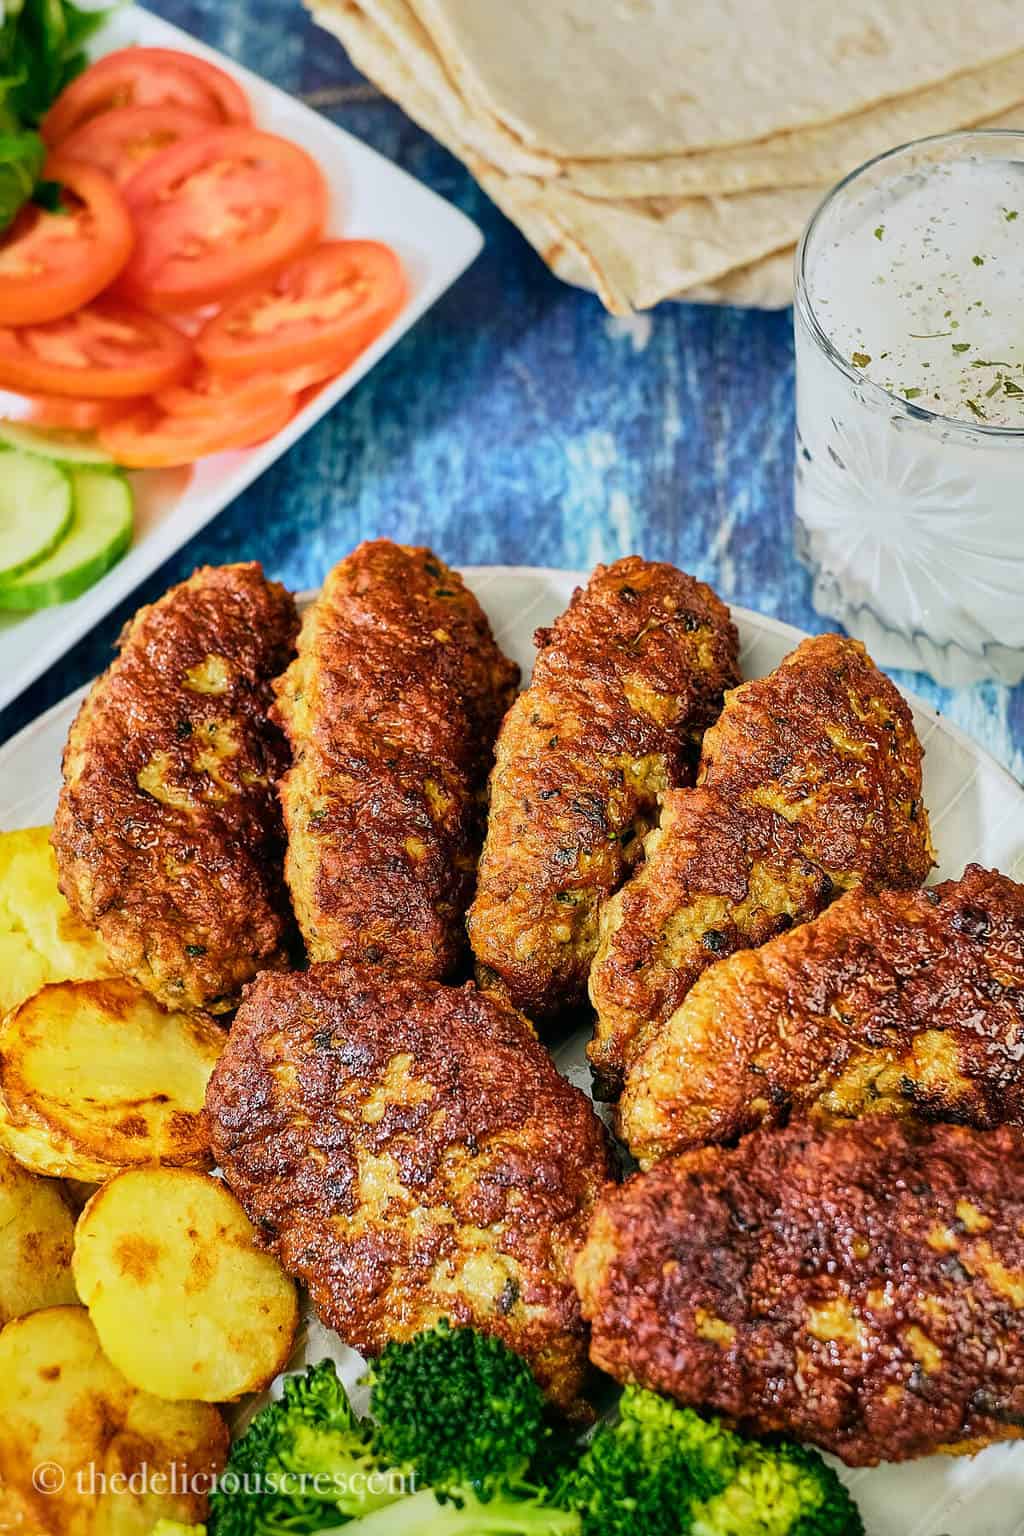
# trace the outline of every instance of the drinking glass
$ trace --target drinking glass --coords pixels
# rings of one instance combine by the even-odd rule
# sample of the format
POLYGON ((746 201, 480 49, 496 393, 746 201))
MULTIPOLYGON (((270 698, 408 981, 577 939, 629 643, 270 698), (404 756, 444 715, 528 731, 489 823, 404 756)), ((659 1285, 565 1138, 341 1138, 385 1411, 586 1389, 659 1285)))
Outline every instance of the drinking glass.
MULTIPOLYGON (((1024 402, 1020 426, 987 424, 984 403, 969 399, 971 421, 927 406, 935 373, 914 373, 915 386, 866 376, 873 358, 850 347, 854 326, 847 308, 868 294, 864 257, 878 265, 865 318, 873 323, 876 348, 883 307, 898 297, 886 284, 884 244, 890 227, 907 227, 911 196, 923 222, 917 289, 929 282, 933 230, 949 243, 983 242, 970 195, 1020 185, 1020 223, 1009 196, 996 214, 1007 222, 997 231, 1000 259, 974 254, 963 264, 964 306, 984 334, 998 325, 1003 350, 1013 344, 1012 370, 1024 364, 1024 132, 974 131, 941 136, 897 148, 857 169, 829 194, 809 222, 796 256, 795 328, 797 395, 795 505, 798 554, 813 575, 813 605, 863 641, 880 664, 925 670, 940 682, 957 687, 987 677, 1013 684, 1024 678, 1024 402), (932 195, 952 216, 956 228, 943 227, 938 212, 923 218, 932 195), (1004 253, 1019 236, 1018 269, 1004 253)), ((980 378, 1008 409, 1024 390, 990 358, 969 353, 971 327, 912 337, 923 367, 962 368, 967 389, 980 378)), ((915 261, 903 243, 892 257, 901 297, 914 289, 915 261)), ((952 299, 938 325, 960 325, 952 299)), ((942 285, 961 281, 942 270, 942 285)))

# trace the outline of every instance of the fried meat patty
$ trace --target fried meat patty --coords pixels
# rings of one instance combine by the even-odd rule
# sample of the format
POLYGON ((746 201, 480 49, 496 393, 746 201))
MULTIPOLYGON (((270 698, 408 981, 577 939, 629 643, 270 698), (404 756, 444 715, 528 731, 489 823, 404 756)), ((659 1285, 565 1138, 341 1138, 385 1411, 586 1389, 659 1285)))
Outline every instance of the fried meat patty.
POLYGON ((390 976, 379 968, 338 963, 313 966, 306 974, 264 974, 249 988, 209 1088, 207 1102, 216 1157, 266 1245, 307 1288, 317 1311, 348 1343, 369 1355, 444 1318, 498 1335, 527 1359, 551 1400, 570 1408, 585 1381, 586 1337, 571 1276, 572 1263, 611 1160, 607 1138, 586 1096, 561 1077, 526 1021, 499 1001, 476 990, 390 976))
POLYGON ((589 1055, 601 1093, 615 1095, 629 1062, 680 1004, 699 975, 723 955, 754 946, 819 913, 838 892, 853 886, 911 888, 923 882, 933 861, 927 814, 922 801, 922 753, 907 704, 858 642, 833 634, 805 640, 773 673, 730 692, 718 721, 705 735, 696 790, 668 791, 663 800, 660 827, 648 836, 644 865, 605 908, 589 989, 598 1020, 589 1055))
POLYGON ((746 1131, 815 1109, 850 1118, 875 1111, 947 1120, 987 1128, 1006 1123, 1024 1126, 1024 886, 972 864, 962 878, 923 891, 870 894, 862 887, 847 893, 819 918, 754 950, 738 953, 708 971, 630 1069, 619 1111, 620 1131, 642 1164, 705 1142, 726 1142, 746 1131))
POLYGON ((690 782, 703 732, 717 715, 724 691, 737 680, 737 634, 726 608, 708 587, 670 566, 632 556, 597 570, 550 629, 537 630, 538 654, 531 683, 509 712, 501 729, 492 779, 489 823, 468 925, 481 986, 497 991, 535 1020, 548 1021, 582 1003, 597 938, 600 904, 617 888, 640 853, 642 838, 656 818, 658 796, 670 786, 690 782))
POLYGON ((878 1117, 822 1131, 805 1123, 749 1135, 734 1149, 707 1148, 670 1159, 603 1194, 575 1270, 585 1316, 592 1326, 591 1359, 622 1382, 635 1382, 725 1414, 755 1432, 781 1431, 834 1452, 850 1465, 870 1465, 1021 1436, 1024 1425, 1024 1137, 1015 1127, 986 1132, 878 1117))
POLYGON ((499 721, 515 694, 519 670, 500 653, 478 602, 459 577, 430 551, 379 540, 362 544, 330 573, 319 598, 304 617, 296 659, 277 685, 277 713, 290 739, 294 764, 282 780, 281 796, 288 837, 286 876, 310 959, 367 961, 437 980, 451 974, 465 953, 464 917, 483 828, 485 784, 499 721))
POLYGON ((52 831, 62 891, 74 911, 100 934, 114 964, 169 1007, 225 1011, 235 1006, 242 986, 264 968, 286 966, 293 925, 281 872, 284 839, 274 783, 287 762, 286 742, 269 719, 272 679, 288 663, 299 624, 292 599, 282 586, 266 580, 258 563, 203 569, 134 616, 121 635, 118 658, 94 685, 73 724, 63 758, 64 782, 52 831))

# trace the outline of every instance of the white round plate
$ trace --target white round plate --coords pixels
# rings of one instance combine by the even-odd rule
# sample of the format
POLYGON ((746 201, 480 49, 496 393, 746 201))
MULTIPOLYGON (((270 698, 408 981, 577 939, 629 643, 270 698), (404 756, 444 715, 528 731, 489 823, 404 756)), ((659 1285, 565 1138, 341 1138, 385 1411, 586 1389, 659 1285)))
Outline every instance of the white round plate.
MULTIPOLYGON (((869 1536, 1024 1536, 1024 1444, 996 1446, 973 1458, 939 1458, 842 1474, 855 1492, 869 1536)), ((1024 882, 1024 790, 969 738, 910 695, 917 731, 926 751, 924 785, 939 860, 934 879, 958 877, 967 863, 975 860, 1024 882)), ((0 829, 44 824, 52 818, 59 788, 61 755, 68 730, 85 690, 79 690, 38 718, 0 750, 0 829)), ((464 574, 488 613, 500 644, 529 675, 533 658, 533 631, 561 612, 583 573, 524 567, 470 567, 464 574)), ((741 638, 741 664, 745 678, 770 672, 804 636, 796 628, 743 609, 732 609, 741 638)), ((333 1354, 346 1381, 353 1382, 363 1369, 357 1356, 311 1318, 305 1329, 295 1365, 333 1354)), ((556 1054, 561 1069, 582 1087, 590 1086, 581 1034, 556 1054)))

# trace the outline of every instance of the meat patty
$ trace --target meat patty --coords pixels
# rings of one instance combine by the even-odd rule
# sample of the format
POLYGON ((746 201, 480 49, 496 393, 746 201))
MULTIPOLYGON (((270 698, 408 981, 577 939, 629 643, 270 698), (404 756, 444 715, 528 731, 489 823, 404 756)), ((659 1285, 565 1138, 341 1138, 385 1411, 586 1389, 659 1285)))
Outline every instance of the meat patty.
POLYGON ((411 548, 380 540, 362 544, 330 573, 319 599, 305 615, 296 660, 277 684, 277 712, 289 735, 294 761, 280 788, 288 839, 286 875, 310 959, 379 962, 423 978, 450 976, 465 953, 464 919, 483 830, 485 785, 498 724, 515 694, 519 673, 495 645, 486 616, 459 576, 425 548, 411 548))
POLYGON ((1015 1127, 986 1132, 878 1117, 823 1130, 805 1124, 751 1134, 734 1149, 706 1148, 668 1160, 603 1194, 575 1270, 585 1316, 592 1325, 591 1359, 618 1379, 666 1392, 683 1402, 713 1408, 755 1432, 781 1431, 834 1452, 850 1465, 870 1465, 1021 1436, 1024 1425, 1024 1137, 1015 1127))
POLYGON ((755 950, 737 954, 710 969, 631 1067, 620 1109, 620 1129, 642 1164, 705 1142, 725 1142, 761 1124, 778 1124, 793 1111, 855 1116, 876 1111, 948 1120, 988 1128, 1007 1123, 1024 1126, 1024 888, 1001 874, 970 865, 962 879, 912 893, 851 891, 819 918, 755 950))
POLYGON ((549 1021, 583 1003, 602 903, 618 886, 640 854, 642 837, 656 819, 658 797, 668 786, 691 782, 702 735, 721 707, 723 692, 737 680, 737 633, 726 608, 708 587, 670 566, 632 556, 597 570, 550 629, 537 630, 538 654, 531 684, 509 712, 501 729, 491 787, 490 816, 469 925, 480 985, 503 995, 537 1021, 549 1021))
POLYGON ((834 634, 805 640, 773 673, 730 692, 720 718, 705 736, 696 791, 670 792, 664 797, 660 827, 646 841, 646 863, 605 909, 589 990, 599 1019, 589 1054, 602 1094, 615 1096, 629 1062, 677 1009, 699 975, 723 955, 754 946, 819 913, 838 892, 859 885, 905 889, 921 884, 933 863, 927 814, 922 801, 922 754, 909 708, 893 684, 877 669, 860 643, 834 634))
POLYGON ((264 975, 248 990, 206 1097, 215 1155, 266 1244, 307 1288, 318 1314, 351 1345, 369 1355, 444 1318, 498 1335, 527 1359, 551 1400, 568 1410, 583 1387, 587 1339, 571 1277, 572 1262, 610 1164, 608 1140, 587 1098, 561 1077, 526 1021, 499 1001, 475 990, 388 976, 382 969, 339 963, 313 966, 307 974, 264 975))
POLYGON ((299 626, 294 604, 284 587, 266 580, 258 563, 203 569, 136 614, 121 636, 118 657, 90 691, 71 729, 64 755, 64 782, 52 831, 61 889, 75 913, 99 932, 114 964, 169 1007, 225 1011, 235 1007, 242 985, 263 968, 285 966, 293 926, 281 872, 284 839, 274 783, 286 765, 286 743, 268 719, 272 678, 287 664, 299 626))

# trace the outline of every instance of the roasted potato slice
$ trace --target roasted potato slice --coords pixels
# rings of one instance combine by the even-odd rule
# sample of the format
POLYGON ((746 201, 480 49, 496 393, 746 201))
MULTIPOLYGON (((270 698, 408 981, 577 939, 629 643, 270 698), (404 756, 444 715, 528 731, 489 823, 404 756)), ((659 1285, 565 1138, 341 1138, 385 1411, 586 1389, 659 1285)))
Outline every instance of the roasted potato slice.
POLYGON ((208 1480, 225 1464, 229 1435, 219 1412, 206 1403, 166 1403, 133 1387, 106 1358, 85 1309, 77 1306, 47 1308, 8 1324, 0 1334, 0 1374, 4 1399, 0 1425, 0 1528, 60 1536, 145 1536, 160 1517, 191 1523, 206 1518, 208 1480))
MULTIPOLYGON (((71 1270, 74 1222, 71 1209, 59 1182, 39 1178, 22 1168, 4 1152, 0 1151, 0 1325, 35 1310, 77 1301, 71 1270)), ((0 1531, 6 1528, 0 1517, 0 1531)))
POLYGON ((98 1182, 126 1168, 155 1163, 206 1167, 210 1161, 208 1125, 204 1104, 206 1086, 226 1037, 209 1015, 169 1013, 133 982, 121 978, 47 985, 11 1012, 0 1026, 0 1144, 25 1167, 38 1173, 98 1182))
POLYGON ((50 827, 37 828, 0 833, 0 1017, 48 983, 70 979, 96 979, 117 974, 99 937, 74 915, 58 888, 55 856, 50 843, 50 827))
POLYGON ((166 1399, 225 1402, 266 1386, 287 1363, 298 1322, 297 1291, 274 1257, 257 1248, 254 1230, 238 1202, 221 1181, 190 1170, 165 1168, 128 1171, 111 1180, 88 1202, 76 1226, 73 1267, 76 1283, 107 1355, 135 1385, 166 1399))

